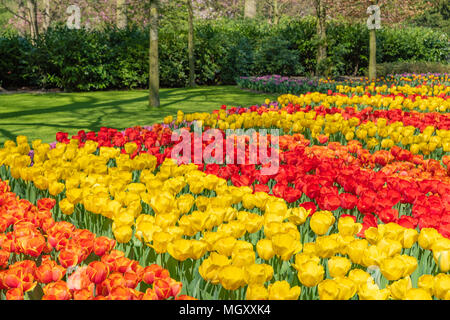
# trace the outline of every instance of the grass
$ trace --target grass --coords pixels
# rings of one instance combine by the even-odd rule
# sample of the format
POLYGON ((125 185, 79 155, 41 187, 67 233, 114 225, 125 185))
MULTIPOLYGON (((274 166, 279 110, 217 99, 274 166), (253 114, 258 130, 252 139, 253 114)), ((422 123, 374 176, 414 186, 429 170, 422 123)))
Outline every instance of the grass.
POLYGON ((218 108, 222 105, 246 107, 257 104, 262 104, 266 98, 273 100, 278 96, 244 91, 234 86, 217 86, 205 87, 201 86, 196 88, 162 89, 160 93, 161 101, 161 108, 149 109, 148 104, 148 92, 144 90, 98 92, 78 93, 36 93, 0 94, 0 144, 19 135, 26 135, 30 140, 40 139, 48 143, 55 141, 55 134, 59 131, 68 132, 70 137, 82 129, 88 131, 97 131, 103 126, 121 129, 138 125, 150 125, 161 121, 168 115, 175 115, 179 109, 186 113, 201 112, 209 112, 218 108))

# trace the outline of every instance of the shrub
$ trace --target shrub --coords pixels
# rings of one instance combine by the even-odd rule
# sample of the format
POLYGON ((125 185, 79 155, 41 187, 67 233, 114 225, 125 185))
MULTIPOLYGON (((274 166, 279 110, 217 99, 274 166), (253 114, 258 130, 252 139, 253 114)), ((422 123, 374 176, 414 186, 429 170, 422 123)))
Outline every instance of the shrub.
POLYGON ((414 73, 418 74, 429 73, 438 73, 442 74, 446 73, 450 73, 450 65, 442 63, 437 62, 415 61, 401 61, 397 62, 383 63, 377 65, 377 77, 386 76, 390 74, 395 74, 414 73))
POLYGON ((22 37, 10 35, 5 36, 0 38, 0 85, 6 88, 16 88, 24 86, 29 86, 35 84, 36 79, 30 73, 32 65, 30 59, 33 53, 34 49, 29 40, 22 37))
MULTIPOLYGON (((67 90, 96 90, 121 88, 148 88, 148 60, 148 28, 132 27, 122 31, 110 26, 102 30, 68 30, 64 25, 50 29, 33 44, 27 39, 14 34, 0 38, 0 82, 4 87, 27 86, 55 87, 67 90)), ((315 72, 317 43, 315 19, 311 17, 301 18, 282 18, 278 25, 270 25, 267 21, 230 19, 195 21, 195 49, 196 83, 200 85, 235 84, 239 76, 253 76, 265 74, 280 74, 286 76, 309 76, 315 72)), ((401 61, 418 61, 445 62, 449 56, 448 35, 429 28, 409 27, 401 29, 384 28, 377 33, 377 63, 391 63, 401 61)), ((369 34, 365 25, 330 21, 328 25, 328 56, 321 68, 330 76, 348 75, 363 76, 368 70, 369 34)), ((160 81, 162 87, 182 87, 188 85, 189 71, 186 26, 182 23, 165 22, 160 25, 160 81)))

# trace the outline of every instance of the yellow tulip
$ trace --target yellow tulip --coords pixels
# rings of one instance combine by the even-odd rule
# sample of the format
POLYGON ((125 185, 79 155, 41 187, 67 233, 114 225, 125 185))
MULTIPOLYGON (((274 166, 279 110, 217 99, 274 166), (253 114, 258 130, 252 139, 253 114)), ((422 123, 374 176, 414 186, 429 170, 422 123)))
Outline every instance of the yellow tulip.
POLYGON ((190 194, 184 194, 177 198, 177 207, 179 210, 181 214, 188 214, 191 209, 195 201, 195 198, 190 194))
POLYGON ((269 293, 267 288, 261 285, 249 285, 246 292, 246 300, 267 300, 269 297, 269 293))
POLYGON ((362 226, 360 223, 355 223, 352 217, 340 217, 338 221, 338 227, 339 233, 343 236, 352 236, 357 233, 361 230, 362 226))
POLYGON ((290 285, 287 281, 283 280, 284 281, 277 281, 272 284, 270 284, 268 288, 269 296, 269 300, 297 300, 299 297, 301 292, 301 288, 298 286, 290 287, 290 285))
POLYGON ((318 289, 319 299, 322 300, 338 300, 339 290, 340 290, 338 285, 335 280, 330 279, 326 279, 324 280, 318 284, 318 289))
POLYGON ((302 245, 299 240, 298 240, 289 234, 276 234, 271 239, 272 243, 272 247, 276 255, 280 257, 284 261, 290 260, 291 256, 302 250, 302 245))
POLYGON ((404 301, 405 300, 432 300, 432 298, 429 292, 426 290, 418 288, 410 288, 406 293, 404 301))
POLYGON ((274 273, 272 266, 271 266, 267 264, 250 264, 252 265, 247 265, 244 270, 245 270, 245 280, 246 282, 249 286, 262 285, 266 282, 271 280, 273 276, 273 271, 274 273))
POLYGON ((257 242, 256 246, 257 252, 259 257, 262 259, 267 261, 271 259, 275 254, 275 250, 274 252, 272 241, 268 239, 261 239, 257 242))
POLYGON ((319 257, 324 258, 329 258, 336 254, 339 250, 340 248, 340 244, 336 238, 337 237, 327 236, 321 236, 323 237, 318 237, 316 240, 315 248, 315 252, 319 257))
POLYGON ((151 246, 155 251, 155 252, 159 254, 166 253, 168 244, 172 241, 173 237, 174 236, 170 234, 167 232, 163 231, 153 232, 153 242, 151 246))
POLYGON ((290 222, 296 225, 301 225, 306 222, 306 220, 309 214, 310 210, 306 210, 305 208, 301 207, 297 207, 289 209, 288 209, 287 213, 288 219, 290 222))
POLYGON ((298 271, 300 270, 302 265, 307 262, 310 261, 312 261, 318 264, 320 263, 320 259, 319 257, 314 255, 309 255, 311 254, 307 253, 302 252, 304 253, 299 253, 295 255, 295 261, 292 265, 292 267, 293 267, 298 271))
POLYGON ((350 269, 351 265, 351 261, 348 259, 344 257, 338 256, 332 256, 328 261, 328 265, 330 276, 334 278, 338 277, 342 277, 345 276, 350 269))
POLYGON ((313 214, 310 220, 310 227, 314 232, 315 234, 320 235, 324 235, 334 223, 335 222, 335 218, 331 212, 329 211, 318 211, 313 214))
POLYGON ((66 192, 66 196, 69 202, 73 203, 74 204, 80 203, 82 200, 82 189, 78 188, 74 188, 72 189, 67 189, 66 192))
POLYGON ((299 281, 304 285, 308 287, 313 287, 320 283, 323 279, 325 271, 322 265, 311 260, 306 262, 300 266, 297 274, 299 281))
POLYGON ((368 282, 373 282, 373 279, 369 273, 361 269, 357 268, 349 271, 348 276, 348 278, 354 282, 358 289, 359 287, 359 286, 367 283, 368 282))
POLYGON ((392 257, 400 253, 402 249, 402 245, 399 241, 383 238, 377 243, 376 247, 380 250, 379 251, 383 253, 388 257, 392 257))
POLYGON ((237 240, 234 237, 230 236, 229 237, 223 238, 218 242, 214 244, 213 248, 216 251, 220 254, 229 257, 231 256, 235 245, 237 240))
MULTIPOLYGON (((45 177, 40 175, 36 177, 33 180, 35 187, 39 189, 40 190, 44 190, 48 189, 48 179, 45 177)), ((69 196, 66 190, 66 197, 70 197, 69 196)), ((19 176, 19 172, 16 173, 18 173, 16 177, 17 179, 19 176)), ((81 195, 81 191, 80 189, 80 193, 81 195)), ((76 202, 77 203, 80 201, 76 202)), ((79 200, 81 200, 80 198, 79 200)))
POLYGON ((262 227, 264 220, 265 219, 261 216, 257 214, 249 213, 251 214, 248 214, 245 220, 245 226, 246 230, 249 234, 254 233, 260 230, 262 227))
POLYGON ((404 249, 405 248, 410 248, 417 242, 419 234, 417 230, 416 229, 406 228, 405 228, 402 239, 401 238, 401 243, 404 249))
POLYGON ((245 285, 245 274, 244 270, 240 267, 229 265, 222 268, 219 274, 219 281, 222 286, 227 290, 236 290, 245 285))
POLYGON ((64 184, 56 181, 52 181, 51 183, 50 181, 48 188, 49 192, 52 196, 56 196, 62 192, 64 190, 65 186, 64 184))
POLYGON ((426 250, 431 249, 431 248, 434 243, 440 236, 440 235, 436 229, 432 228, 422 228, 418 237, 418 242, 421 248, 426 249, 426 250))
POLYGON ((425 275, 421 275, 418 279, 418 288, 420 288, 426 290, 430 295, 433 294, 434 283, 435 281, 434 276, 429 274, 423 274, 425 275))
POLYGON ((276 198, 273 197, 267 201, 265 208, 265 214, 274 214, 280 217, 285 217, 287 213, 288 208, 286 202, 283 200, 276 198))
POLYGON ((255 251, 254 253, 253 248, 251 249, 247 249, 233 250, 231 260, 232 258, 232 265, 239 267, 243 267, 251 265, 255 263, 255 251))
POLYGON ((133 231, 131 227, 127 225, 122 225, 113 230, 113 233, 116 240, 120 243, 126 243, 130 241, 132 236, 133 231))
POLYGON ((450 292, 450 274, 440 273, 434 277, 434 281, 433 294, 436 297, 440 299, 447 300, 450 298, 448 292, 450 292))
POLYGON ((440 271, 443 272, 448 272, 450 269, 450 250, 444 250, 440 251, 433 251, 433 257, 435 262, 438 266, 440 271))
POLYGON ((404 300, 406 296, 407 291, 412 288, 412 283, 410 277, 406 277, 392 283, 392 284, 388 286, 389 289, 393 298, 399 300, 404 300))
POLYGON ((184 261, 192 256, 192 245, 191 240, 183 239, 177 239, 167 245, 167 252, 174 258, 179 261, 184 261))
POLYGON ((391 281, 393 280, 397 280, 403 277, 404 272, 407 266, 405 264, 401 258, 400 260, 397 256, 392 258, 387 258, 382 260, 380 264, 380 270, 384 277, 389 280, 391 281))
POLYGON ((74 211, 74 204, 70 202, 66 197, 59 202, 59 205, 61 212, 67 215, 71 215, 74 211))
POLYGON ((359 284, 358 291, 358 296, 360 300, 388 300, 391 294, 389 289, 387 288, 383 289, 379 289, 377 285, 374 283, 372 278, 372 282, 367 282, 360 285, 359 284))
POLYGON ((122 208, 119 213, 115 216, 114 215, 113 220, 117 225, 124 226, 131 226, 134 224, 135 220, 133 213, 129 212, 126 208, 122 208))
POLYGON ((224 267, 230 265, 231 263, 230 259, 227 257, 214 252, 213 251, 207 259, 203 260, 199 268, 199 273, 205 281, 209 281, 214 284, 219 284, 219 274, 224 267))
POLYGON ((162 192, 164 193, 160 193, 153 197, 151 199, 150 205, 153 210, 156 214, 167 213, 171 212, 174 207, 176 203, 175 199, 167 192, 162 192))

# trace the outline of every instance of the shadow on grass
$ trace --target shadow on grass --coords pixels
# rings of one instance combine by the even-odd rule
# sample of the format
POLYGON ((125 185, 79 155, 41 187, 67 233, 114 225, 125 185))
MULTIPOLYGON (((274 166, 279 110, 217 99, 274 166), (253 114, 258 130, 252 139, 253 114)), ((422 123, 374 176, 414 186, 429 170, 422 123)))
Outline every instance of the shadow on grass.
MULTIPOLYGON (((102 103, 98 98, 88 97, 88 101, 74 101, 70 104, 54 107, 10 112, 4 113, 0 113, 0 119, 16 118, 24 116, 39 115, 62 112, 74 112, 86 109, 95 108, 95 109, 109 107, 115 108, 115 111, 127 113, 120 108, 123 105, 127 105, 147 101, 148 97, 144 96, 143 97, 102 103)), ((208 96, 207 94, 201 93, 184 93, 184 99, 179 99, 165 103, 162 101, 168 100, 172 97, 181 94, 172 94, 175 89, 173 90, 167 90, 161 93, 160 97, 162 102, 160 108, 146 109, 142 111, 156 113, 160 116, 173 113, 173 109, 166 110, 163 108, 185 101, 192 100, 200 96, 208 96)), ((73 96, 70 100, 74 100, 73 96)))
MULTIPOLYGON (((23 134, 35 139, 50 135, 54 138, 53 134, 59 131, 77 131, 81 129, 92 131, 97 131, 104 126, 122 129, 135 125, 151 125, 169 115, 175 115, 179 108, 186 113, 193 112, 204 112, 218 108, 223 104, 234 105, 234 103, 250 104, 255 98, 233 86, 215 88, 198 86, 193 88, 178 88, 164 89, 160 91, 161 108, 148 108, 148 92, 144 90, 136 90, 132 92, 123 91, 88 93, 72 94, 60 93, 47 95, 43 101, 38 95, 24 102, 23 110, 0 113, 0 144, 6 139, 14 139, 19 134, 23 134), (45 102, 52 99, 53 107, 45 106, 45 102), (35 107, 44 104, 43 108, 35 107), (58 103, 58 99, 65 100, 58 103), (132 97, 127 96, 130 93, 132 97)), ((1 106, 0 110, 6 110, 8 105, 1 106)), ((254 97, 261 96, 255 93, 254 97)), ((20 101, 14 103, 21 105, 20 101)))

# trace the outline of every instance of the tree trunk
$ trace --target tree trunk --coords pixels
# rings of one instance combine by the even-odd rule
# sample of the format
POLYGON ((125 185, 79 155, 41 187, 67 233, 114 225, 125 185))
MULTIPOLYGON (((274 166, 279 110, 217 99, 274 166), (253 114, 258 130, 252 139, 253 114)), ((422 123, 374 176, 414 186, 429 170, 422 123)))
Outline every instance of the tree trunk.
POLYGON ((188 56, 189 62, 189 86, 194 88, 195 84, 195 68, 194 45, 194 17, 192 4, 192 0, 187 0, 188 12, 188 52, 189 58, 188 56))
POLYGON ((116 25, 118 29, 123 29, 127 27, 127 17, 126 13, 127 9, 126 0, 116 0, 116 25))
POLYGON ((160 107, 159 86, 160 86, 159 79, 159 63, 158 40, 158 14, 159 0, 150 0, 150 39, 149 62, 149 107, 160 107))
POLYGON ((273 0, 273 23, 274 25, 278 25, 279 21, 279 9, 278 0, 273 0))
POLYGON ((51 21, 51 7, 50 0, 44 0, 44 11, 43 25, 43 29, 46 30, 49 28, 51 21))
POLYGON ((321 75, 323 71, 321 67, 322 62, 326 59, 327 55, 326 31, 326 10, 325 6, 321 0, 315 0, 316 7, 317 23, 317 33, 319 40, 318 50, 317 55, 317 60, 316 71, 317 75, 321 75))
POLYGON ((27 0, 27 8, 29 13, 30 21, 30 28, 31 36, 33 40, 36 40, 39 34, 39 30, 37 17, 38 9, 37 5, 36 0, 27 0))
POLYGON ((244 7, 244 17, 249 18, 255 18, 257 10, 256 9, 256 0, 245 0, 244 7))
POLYGON ((370 30, 370 46, 369 65, 369 80, 373 82, 376 78, 376 30, 374 30, 376 29, 370 30))

